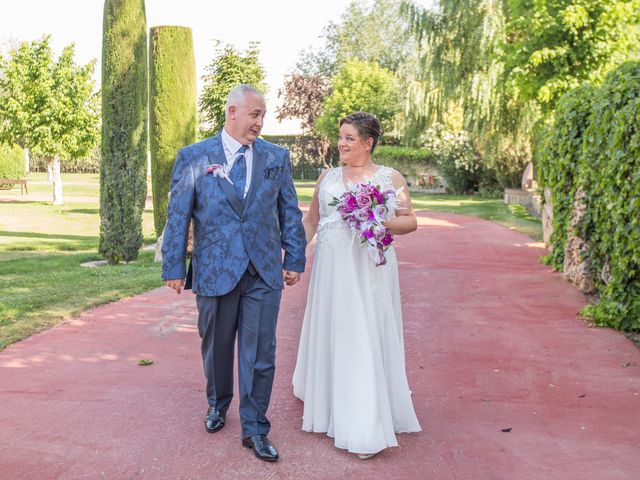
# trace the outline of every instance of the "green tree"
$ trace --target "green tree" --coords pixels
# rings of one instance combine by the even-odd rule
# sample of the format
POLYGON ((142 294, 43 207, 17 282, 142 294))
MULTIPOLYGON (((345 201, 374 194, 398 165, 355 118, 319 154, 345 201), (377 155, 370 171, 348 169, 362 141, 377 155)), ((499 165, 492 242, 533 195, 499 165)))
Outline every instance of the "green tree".
POLYGON ((22 43, 7 55, 0 58, 0 140, 10 144, 15 143, 24 149, 28 159, 29 155, 44 159, 48 162, 49 178, 53 183, 53 203, 60 206, 63 202, 60 161, 81 158, 89 154, 99 138, 99 97, 92 79, 95 61, 81 67, 74 63, 74 44, 65 47, 56 60, 50 45, 50 37, 46 36, 41 40, 22 43))
POLYGON ((264 82, 265 72, 259 61, 259 43, 253 41, 243 54, 230 45, 224 45, 218 41, 216 45, 216 53, 213 60, 206 69, 206 74, 202 77, 204 85, 199 101, 200 109, 208 126, 208 134, 214 134, 224 125, 225 117, 225 106, 228 93, 236 86, 241 83, 253 85, 257 89, 264 94, 268 91, 264 82))
POLYGON ((566 92, 588 82, 596 85, 602 83, 606 73, 630 58, 637 58, 640 35, 640 0, 508 0, 511 19, 508 25, 510 37, 506 45, 506 82, 513 82, 521 101, 535 100, 546 114, 554 111, 558 99, 566 92))
POLYGON ((155 232, 160 237, 166 221, 166 213, 173 166, 177 152, 182 147, 196 141, 197 124, 195 63, 191 28, 174 26, 151 27, 150 34, 150 53, 149 57, 150 73, 150 148, 155 232))
POLYGON ((308 75, 333 76, 339 71, 347 60, 356 59, 377 63, 383 67, 394 72, 406 69, 407 64, 418 57, 418 42, 411 33, 411 24, 401 13, 402 2, 398 0, 374 0, 371 4, 362 0, 350 1, 338 22, 331 22, 325 27, 322 35, 323 43, 320 47, 302 52, 297 65, 298 72, 308 75))
POLYGON ((105 0, 103 22, 102 91, 103 116, 102 121, 102 159, 100 175, 100 253, 112 264, 136 259, 143 240, 142 229, 142 216, 146 198, 148 94, 147 43, 146 21, 144 0, 105 0))
POLYGON ((301 75, 311 78, 318 77, 331 78, 343 67, 346 61, 355 59, 378 64, 394 73, 403 108, 399 110, 395 116, 392 130, 407 145, 417 144, 419 135, 426 125, 421 116, 415 114, 416 110, 411 106, 420 102, 420 96, 424 86, 419 76, 420 43, 411 30, 411 21, 402 12, 402 0, 376 0, 372 2, 360 0, 350 2, 337 22, 331 22, 325 27, 322 36, 323 41, 319 47, 302 51, 293 77, 301 75))
POLYGON ((410 109, 410 114, 422 119, 426 125, 437 122, 447 123, 444 115, 459 108, 462 113, 458 127, 468 131, 476 150, 481 153, 484 164, 491 169, 500 182, 506 185, 516 180, 523 165, 530 160, 533 140, 537 128, 552 117, 556 102, 561 94, 588 81, 598 84, 606 72, 632 54, 638 33, 638 0, 442 0, 435 11, 426 10, 410 2, 405 2, 404 13, 410 19, 417 36, 425 46, 421 60, 423 85, 410 109))
POLYGON ((507 39, 506 25, 508 18, 504 0, 442 0, 437 10, 428 10, 409 2, 405 2, 404 14, 411 20, 415 34, 425 47, 422 51, 420 77, 422 81, 414 90, 408 114, 427 126, 443 124, 453 131, 465 130, 486 164, 495 170, 510 170, 508 166, 498 164, 507 161, 502 152, 522 150, 528 146, 532 124, 537 119, 535 109, 519 105, 504 87, 504 46, 507 39))
POLYGON ((384 131, 391 129, 394 116, 399 110, 400 106, 397 87, 393 73, 377 64, 358 60, 347 60, 342 68, 332 79, 332 93, 323 101, 323 112, 316 124, 316 130, 320 134, 331 139, 337 138, 339 127, 339 120, 345 116, 356 111, 367 111, 376 115, 379 120, 384 131))

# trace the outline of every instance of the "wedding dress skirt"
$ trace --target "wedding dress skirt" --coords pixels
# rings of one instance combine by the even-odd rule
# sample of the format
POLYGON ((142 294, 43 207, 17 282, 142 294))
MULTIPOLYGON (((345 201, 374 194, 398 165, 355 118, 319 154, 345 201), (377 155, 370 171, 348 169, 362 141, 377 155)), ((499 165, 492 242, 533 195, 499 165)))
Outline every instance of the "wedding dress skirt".
MULTIPOLYGON (((365 248, 350 232, 328 204, 344 192, 341 168, 328 172, 319 189, 321 221, 318 231, 314 261, 293 381, 294 394, 304 402, 302 430, 313 432, 325 432, 335 439, 335 446, 356 453, 374 453, 388 447, 397 446, 396 433, 421 431, 420 426, 414 411, 405 371, 404 345, 397 260, 393 246, 386 251, 387 264, 377 267, 365 248)), ((372 181, 392 189, 390 169, 381 167, 372 181)))

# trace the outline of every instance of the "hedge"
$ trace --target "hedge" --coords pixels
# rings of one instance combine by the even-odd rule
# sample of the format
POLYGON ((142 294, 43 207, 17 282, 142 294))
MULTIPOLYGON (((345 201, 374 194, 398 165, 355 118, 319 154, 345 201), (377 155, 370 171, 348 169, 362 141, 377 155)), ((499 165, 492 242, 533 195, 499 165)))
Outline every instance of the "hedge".
POLYGON ((144 0, 105 0, 103 20, 102 91, 102 160, 100 172, 100 253, 112 264, 136 259, 143 240, 142 227, 142 215, 145 206, 146 192, 148 96, 147 35, 144 0))
POLYGON ((160 236, 166 222, 166 215, 173 165, 179 149, 196 141, 197 114, 196 109, 196 77, 192 33, 191 28, 176 26, 163 26, 150 29, 149 61, 150 71, 150 140, 151 168, 155 233, 160 236))
POLYGON ((568 237, 568 230, 578 185, 580 163, 582 159, 582 147, 585 131, 589 125, 593 98, 597 92, 596 88, 587 84, 566 94, 559 100, 556 110, 556 125, 542 140, 537 150, 541 152, 537 158, 539 184, 551 187, 553 212, 551 247, 551 251, 546 261, 556 269, 560 271, 563 267, 565 250, 568 237))
POLYGON ((338 151, 336 145, 324 144, 327 149, 327 153, 326 160, 323 160, 323 141, 320 137, 307 135, 264 135, 262 138, 267 141, 288 148, 290 152, 292 164, 292 176, 297 179, 301 179, 316 180, 324 168, 337 165, 339 161, 338 151))
MULTIPOLYGON (((4 144, 0 144, 0 179, 19 179, 24 178, 26 174, 24 150, 17 145, 11 146, 4 144)), ((3 185, 0 185, 0 187, 5 189, 14 187, 8 183, 3 185)))
POLYGON ((426 165, 435 165, 436 161, 434 154, 430 150, 406 147, 380 145, 374 150, 373 157, 374 162, 396 169, 405 176, 410 176, 414 177, 421 173, 422 168, 426 165))
MULTIPOLYGON (((100 172, 101 157, 100 152, 100 148, 98 145, 92 153, 90 157, 79 159, 62 159, 60 167, 61 173, 71 173, 96 174, 100 172)), ((37 172, 48 172, 48 160, 31 156, 30 161, 30 171, 37 172)))
MULTIPOLYGON (((598 324, 629 331, 640 330, 640 62, 628 62, 610 73, 601 88, 595 89, 586 88, 571 93, 562 99, 561 106, 548 146, 549 153, 540 164, 542 185, 565 192, 567 199, 552 204, 554 216, 560 216, 559 225, 562 230, 552 237, 552 250, 563 250, 567 219, 571 214, 575 190, 579 188, 585 192, 585 214, 576 234, 587 242, 587 259, 591 267, 598 294, 598 301, 583 310, 583 314, 598 324)), ((553 254, 554 267, 559 268, 559 259, 553 254)))
MULTIPOLYGON (((322 142, 319 137, 298 135, 264 135, 263 139, 290 149, 293 168, 293 177, 299 179, 317 179, 322 170, 328 166, 338 166, 340 162, 338 149, 334 142, 327 145, 326 165, 322 159, 322 142)), ((429 150, 405 147, 380 145, 374 151, 374 161, 396 169, 407 176, 415 176, 424 165, 433 165, 435 160, 434 156, 429 150)))

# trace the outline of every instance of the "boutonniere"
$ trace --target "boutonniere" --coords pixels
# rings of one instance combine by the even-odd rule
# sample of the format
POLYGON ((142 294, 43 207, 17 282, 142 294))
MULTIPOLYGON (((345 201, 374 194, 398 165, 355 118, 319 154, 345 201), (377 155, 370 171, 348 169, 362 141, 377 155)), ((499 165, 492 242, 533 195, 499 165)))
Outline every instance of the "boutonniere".
POLYGON ((232 183, 229 177, 229 170, 228 165, 212 164, 205 167, 204 175, 211 174, 216 177, 225 179, 232 183))

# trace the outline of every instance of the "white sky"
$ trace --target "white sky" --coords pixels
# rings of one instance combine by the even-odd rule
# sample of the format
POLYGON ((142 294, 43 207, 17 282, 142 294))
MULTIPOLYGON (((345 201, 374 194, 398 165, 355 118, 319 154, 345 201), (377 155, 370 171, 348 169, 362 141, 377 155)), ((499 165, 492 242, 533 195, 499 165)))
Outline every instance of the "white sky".
MULTIPOLYGON (((211 62, 214 52, 214 40, 221 40, 243 51, 251 41, 260 41, 260 60, 266 72, 266 81, 269 87, 267 98, 267 113, 263 134, 295 133, 299 131, 298 122, 294 120, 279 123, 275 117, 278 90, 282 87, 285 75, 294 68, 301 50, 321 43, 320 35, 328 21, 337 21, 349 5, 349 0, 237 0, 233 1, 199 0, 146 0, 147 27, 163 25, 179 25, 192 27, 198 80, 203 75, 205 67, 211 62)), ((5 47, 8 40, 35 40, 46 34, 52 34, 52 45, 57 54, 65 46, 72 42, 76 43, 76 63, 86 63, 92 59, 98 59, 95 78, 99 78, 102 34, 102 20, 103 0, 0 0, 0 41, 5 47)), ((417 0, 419 4, 428 5, 430 0, 417 0)))

